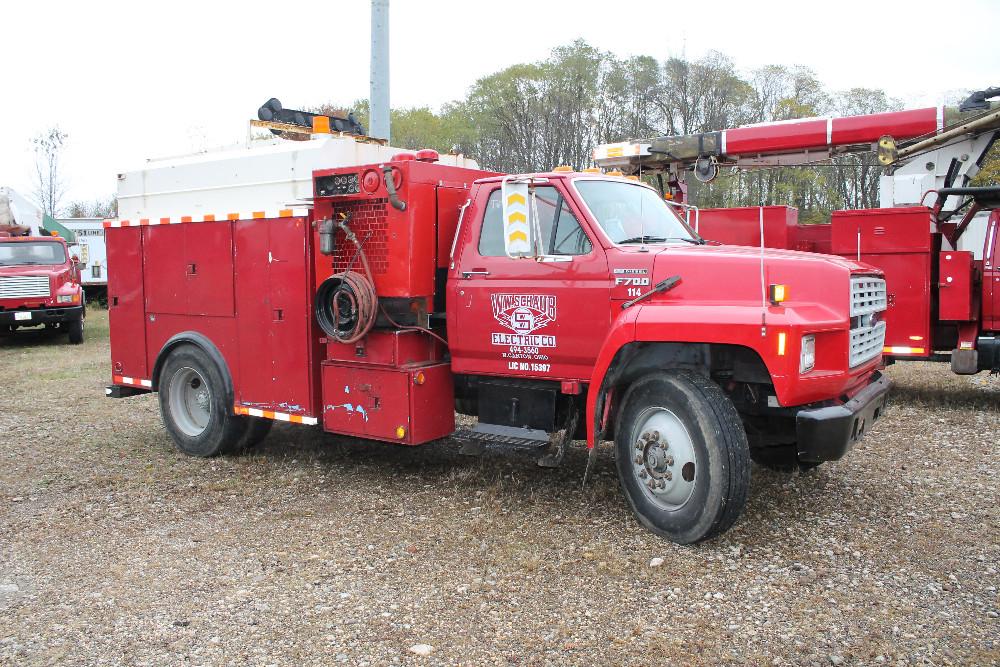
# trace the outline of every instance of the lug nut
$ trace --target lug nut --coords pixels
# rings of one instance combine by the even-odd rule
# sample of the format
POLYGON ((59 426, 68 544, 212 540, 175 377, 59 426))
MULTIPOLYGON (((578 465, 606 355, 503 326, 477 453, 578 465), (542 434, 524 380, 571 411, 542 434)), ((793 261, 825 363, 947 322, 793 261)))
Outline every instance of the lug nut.
POLYGON ((641 440, 641 439, 637 441, 635 445, 635 449, 640 450, 644 449, 645 441, 641 440))
POLYGON ((671 466, 674 464, 674 459, 672 456, 668 455, 665 457, 665 461, 666 465, 671 466))
POLYGON ((637 455, 634 460, 635 463, 640 465, 643 463, 643 459, 642 455, 637 455))
POLYGON ((660 435, 659 432, 654 430, 649 435, 648 439, 649 439, 654 442, 658 441, 660 439, 660 435))
POLYGON ((644 479, 647 478, 648 474, 646 471, 647 470, 640 470, 639 473, 640 478, 644 479))

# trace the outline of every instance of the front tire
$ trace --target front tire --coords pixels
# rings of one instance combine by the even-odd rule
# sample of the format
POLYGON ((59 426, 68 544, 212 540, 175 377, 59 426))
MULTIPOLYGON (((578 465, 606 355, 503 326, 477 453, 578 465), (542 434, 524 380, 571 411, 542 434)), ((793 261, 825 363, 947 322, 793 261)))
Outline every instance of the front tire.
POLYGON ((688 371, 653 372, 635 381, 625 394, 616 432, 616 462, 620 483, 632 509, 640 523, 655 533, 681 544, 695 543, 721 534, 735 523, 747 503, 750 480, 750 461, 746 435, 735 407, 718 386, 707 378, 688 371))
POLYGON ((163 423, 179 451, 192 456, 211 457, 226 453, 236 448, 248 430, 249 424, 246 418, 232 414, 232 405, 228 398, 222 370, 201 348, 193 345, 183 345, 170 353, 161 371, 158 384, 160 409, 163 423))
POLYGON ((81 316, 81 319, 70 321, 67 325, 68 340, 70 344, 82 344, 84 341, 84 320, 81 316))

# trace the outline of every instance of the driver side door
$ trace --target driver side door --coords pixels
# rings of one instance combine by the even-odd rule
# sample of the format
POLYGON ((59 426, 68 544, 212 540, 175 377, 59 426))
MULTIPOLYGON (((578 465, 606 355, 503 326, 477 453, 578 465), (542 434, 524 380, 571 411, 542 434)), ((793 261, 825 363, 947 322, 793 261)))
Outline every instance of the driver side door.
POLYGON ((471 374, 518 376, 535 378, 589 380, 593 365, 610 325, 610 288, 607 260, 602 247, 589 234, 582 217, 556 184, 535 187, 541 243, 546 258, 509 258, 504 251, 500 184, 480 190, 466 227, 449 284, 448 322, 453 372, 471 374))

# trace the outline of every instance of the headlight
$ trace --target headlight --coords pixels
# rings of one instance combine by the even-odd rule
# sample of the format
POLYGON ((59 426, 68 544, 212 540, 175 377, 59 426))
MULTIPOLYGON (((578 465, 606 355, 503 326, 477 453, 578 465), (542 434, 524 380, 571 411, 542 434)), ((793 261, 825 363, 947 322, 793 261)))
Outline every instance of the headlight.
POLYGON ((815 337, 812 335, 802 336, 801 342, 800 363, 800 374, 806 373, 812 370, 815 365, 815 337))
POLYGON ((57 303, 72 303, 75 295, 71 294, 66 295, 57 295, 57 303))

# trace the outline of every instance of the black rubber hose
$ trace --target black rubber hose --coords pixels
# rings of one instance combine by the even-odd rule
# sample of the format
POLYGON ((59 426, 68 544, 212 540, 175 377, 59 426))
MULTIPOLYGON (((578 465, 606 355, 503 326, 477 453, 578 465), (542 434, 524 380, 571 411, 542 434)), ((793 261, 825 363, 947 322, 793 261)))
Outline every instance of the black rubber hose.
POLYGON ((400 211, 405 211, 407 206, 406 202, 402 201, 398 196, 395 185, 391 166, 383 166, 382 169, 385 179, 386 187, 389 194, 389 200, 393 207, 400 211))

